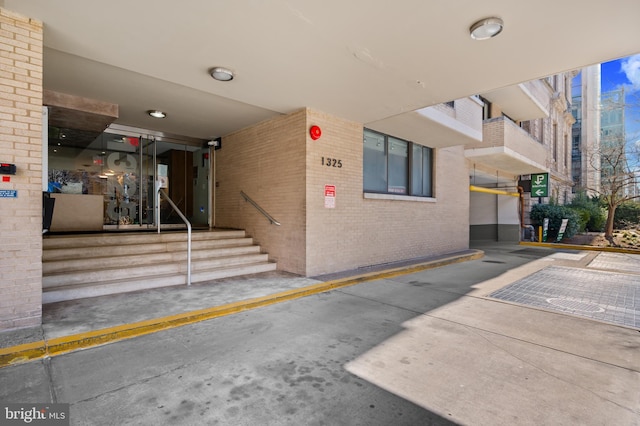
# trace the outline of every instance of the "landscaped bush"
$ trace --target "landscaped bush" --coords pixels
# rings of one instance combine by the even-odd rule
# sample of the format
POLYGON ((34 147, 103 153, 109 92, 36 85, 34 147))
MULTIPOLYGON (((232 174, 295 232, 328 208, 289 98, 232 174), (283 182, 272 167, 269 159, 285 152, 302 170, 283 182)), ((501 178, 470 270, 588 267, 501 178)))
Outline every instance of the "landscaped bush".
POLYGON ((547 241, 555 240, 562 223, 562 219, 568 219, 568 223, 563 237, 569 238, 577 233, 580 225, 580 217, 576 211, 567 206, 540 204, 535 204, 529 214, 534 226, 542 226, 543 224, 544 218, 549 218, 549 227, 547 235, 547 241))
POLYGON ((590 211, 584 208, 580 207, 569 207, 573 210, 578 214, 579 219, 578 232, 584 232, 588 229, 589 229, 587 225, 588 225, 591 215, 590 211))
POLYGON ((606 210, 602 208, 597 197, 589 197, 583 192, 578 192, 568 206, 573 209, 576 210, 580 217, 580 223, 578 232, 590 231, 593 232, 599 232, 603 231, 606 221, 606 210))
POLYGON ((614 228, 619 229, 636 228, 640 222, 640 203, 630 201, 624 203, 617 207, 614 218, 614 228))

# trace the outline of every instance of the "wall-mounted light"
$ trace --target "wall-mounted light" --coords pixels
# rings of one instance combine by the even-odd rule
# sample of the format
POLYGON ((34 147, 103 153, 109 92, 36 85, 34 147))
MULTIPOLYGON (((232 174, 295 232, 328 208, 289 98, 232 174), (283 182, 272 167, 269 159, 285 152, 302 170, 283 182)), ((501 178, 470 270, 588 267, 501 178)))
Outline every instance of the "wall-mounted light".
POLYGON ((504 24, 503 20, 499 18, 495 17, 490 17, 481 20, 473 24, 470 28, 470 35, 472 39, 477 40, 486 40, 494 37, 498 35, 503 30, 504 24))
POLYGON ((220 67, 215 67, 210 70, 210 74, 215 80, 222 81, 229 81, 233 80, 234 76, 234 72, 226 68, 220 67))
POLYGON ((151 117, 158 118, 164 118, 166 117, 166 113, 162 112, 164 111, 156 110, 148 110, 147 112, 151 117))

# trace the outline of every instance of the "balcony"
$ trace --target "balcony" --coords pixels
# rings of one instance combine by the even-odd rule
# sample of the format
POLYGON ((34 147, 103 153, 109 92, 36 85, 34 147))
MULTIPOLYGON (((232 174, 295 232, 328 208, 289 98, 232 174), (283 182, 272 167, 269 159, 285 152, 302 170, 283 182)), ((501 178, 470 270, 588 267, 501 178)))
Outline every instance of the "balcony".
POLYGON ((465 156, 469 160, 502 172, 516 175, 547 172, 546 161, 547 155, 546 148, 509 119, 503 116, 484 121, 483 128, 483 142, 471 144, 465 147, 465 156))
POLYGON ((378 121, 365 124, 367 128, 434 148, 441 148, 482 142, 482 105, 476 97, 456 100, 451 107, 451 103, 437 105, 410 112, 400 114, 378 121))
POLYGON ((528 82, 495 90, 487 93, 482 94, 482 97, 499 106, 503 113, 517 121, 523 121, 543 118, 549 116, 549 101, 552 94, 548 86, 541 80, 534 80, 528 82))

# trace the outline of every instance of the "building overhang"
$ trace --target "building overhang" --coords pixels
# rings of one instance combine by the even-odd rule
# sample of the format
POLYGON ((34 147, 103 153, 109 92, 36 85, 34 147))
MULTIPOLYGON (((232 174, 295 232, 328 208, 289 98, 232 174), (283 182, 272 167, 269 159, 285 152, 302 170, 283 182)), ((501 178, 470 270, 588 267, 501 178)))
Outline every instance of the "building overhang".
POLYGON ((445 113, 439 107, 427 107, 413 112, 409 112, 366 124, 367 128, 407 140, 415 142, 434 148, 442 148, 480 142, 482 141, 482 133, 481 120, 479 128, 475 128, 445 113))
POLYGON ((119 117, 119 107, 115 104, 61 93, 45 89, 43 92, 43 104, 49 108, 49 125, 61 128, 73 129, 96 132, 100 133, 104 130, 119 117))
POLYGON ((549 108, 544 104, 542 91, 545 90, 543 81, 537 81, 523 83, 502 88, 486 93, 481 94, 483 97, 493 103, 499 105, 503 112, 516 121, 524 121, 547 117, 549 116, 549 108))
POLYGON ((465 156, 468 160, 482 164, 484 167, 497 170, 514 175, 519 175, 535 173, 543 173, 549 171, 545 166, 520 154, 505 146, 498 146, 494 147, 467 149, 465 151, 465 156))

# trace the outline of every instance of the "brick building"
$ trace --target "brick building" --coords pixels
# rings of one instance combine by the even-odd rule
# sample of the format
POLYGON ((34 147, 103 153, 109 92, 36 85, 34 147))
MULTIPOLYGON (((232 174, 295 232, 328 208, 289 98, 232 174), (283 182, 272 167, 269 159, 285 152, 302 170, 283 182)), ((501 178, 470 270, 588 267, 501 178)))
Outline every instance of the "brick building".
POLYGON ((20 171, 19 175, 4 183, 1 189, 19 192, 20 196, 14 199, 3 199, 0 208, 0 232, 3 242, 0 257, 0 264, 2 279, 0 305, 0 329, 22 327, 39 323, 41 315, 42 275, 42 232, 41 228, 42 214, 42 140, 43 126, 42 122, 43 26, 41 22, 27 18, 4 9, 0 9, 2 55, 1 59, 2 71, 0 102, 1 125, 0 154, 3 162, 15 163, 20 171))
MULTIPOLYGON (((629 53, 635 37, 615 35, 620 23, 610 17, 605 25, 598 20, 610 6, 585 10, 584 26, 602 29, 602 34, 583 34, 573 42, 599 41, 587 52, 547 52, 546 61, 539 60, 544 45, 578 36, 562 20, 574 7, 549 1, 533 10, 494 2, 508 16, 526 17, 493 40, 477 41, 468 36, 471 25, 493 9, 474 3, 462 12, 458 5, 415 3, 410 9, 394 6, 344 8, 344 3, 301 3, 296 10, 282 4, 251 4, 195 1, 173 11, 151 2, 130 4, 5 0, 0 9, 0 162, 16 165, 16 174, 3 175, 0 185, 0 234, 2 238, 0 296, 0 330, 40 324, 42 303, 80 297, 184 283, 186 242, 172 234, 155 237, 155 229, 180 225, 179 211, 198 228, 218 231, 215 241, 200 242, 206 232, 196 235, 193 279, 209 281, 237 265, 226 264, 214 272, 213 264, 224 263, 247 245, 260 244, 251 257, 268 257, 271 266, 296 274, 315 276, 397 261, 433 256, 467 249, 470 239, 519 239, 518 198, 472 191, 469 186, 514 193, 523 174, 550 172, 552 196, 564 201, 570 193, 570 118, 566 84, 568 73, 547 80, 541 77, 629 53), (49 233, 43 234, 43 192, 55 200, 49 233), (548 20, 545 32, 534 41, 525 22, 538 22, 548 20), (392 23, 396 31, 381 37, 378 27, 392 23), (176 206, 156 197, 159 184, 176 206), (223 245, 226 255, 213 259, 213 252, 223 245), (419 16, 439 16, 428 25, 419 16), (156 109, 166 112, 165 118, 155 119, 156 109), (216 65, 230 62, 236 72, 216 65), (516 59, 513 52, 528 52, 516 59)), ((633 14, 627 10, 616 15, 634 29, 633 14)))

